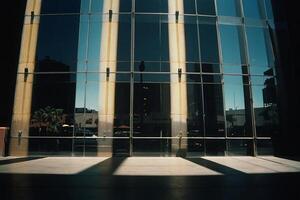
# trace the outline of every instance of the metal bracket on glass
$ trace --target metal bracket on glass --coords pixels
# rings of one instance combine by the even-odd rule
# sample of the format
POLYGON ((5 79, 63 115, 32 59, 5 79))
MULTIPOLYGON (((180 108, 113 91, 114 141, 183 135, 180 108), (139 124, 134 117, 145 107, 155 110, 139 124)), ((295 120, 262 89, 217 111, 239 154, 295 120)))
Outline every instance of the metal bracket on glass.
POLYGON ((110 68, 107 67, 106 70, 106 81, 109 81, 110 72, 110 68))
POLYGON ((181 81, 182 73, 182 69, 180 68, 178 68, 178 79, 180 83, 181 81))
POLYGON ((24 69, 24 82, 28 81, 27 80, 29 71, 27 67, 25 68, 24 69))
POLYGON ((112 18, 113 12, 112 10, 109 10, 109 22, 112 22, 112 18))
POLYGON ((179 11, 176 11, 175 15, 176 17, 176 23, 178 23, 179 15, 179 11))
POLYGON ((34 11, 31 11, 31 15, 30 24, 33 24, 34 18, 35 14, 34 16, 34 11))

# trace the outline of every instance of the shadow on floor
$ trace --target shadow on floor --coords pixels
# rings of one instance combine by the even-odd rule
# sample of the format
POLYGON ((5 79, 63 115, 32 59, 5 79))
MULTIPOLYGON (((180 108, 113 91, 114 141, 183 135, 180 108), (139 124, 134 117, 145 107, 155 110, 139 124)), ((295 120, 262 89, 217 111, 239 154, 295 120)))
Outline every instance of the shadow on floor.
POLYGON ((0 165, 3 165, 17 163, 24 162, 34 160, 45 158, 46 157, 23 157, 21 158, 14 158, 2 160, 0 160, 0 165))
POLYGON ((215 162, 201 158, 184 158, 187 160, 199 165, 210 169, 217 172, 221 173, 225 175, 234 174, 240 175, 245 174, 244 172, 231 168, 227 166, 225 166, 215 162))
POLYGON ((196 200, 202 199, 219 200, 266 200, 270 199, 274 200, 281 199, 300 199, 299 187, 297 183, 300 179, 300 173, 260 174, 247 174, 217 163, 200 158, 186 159, 192 162, 218 172, 225 174, 225 176, 114 176, 113 174, 126 158, 118 157, 107 159, 75 175, 16 174, 0 174, 0 199, 7 200, 23 199, 22 200, 72 199, 78 200, 82 199, 127 200, 170 200, 168 199, 177 200, 181 199, 196 200))

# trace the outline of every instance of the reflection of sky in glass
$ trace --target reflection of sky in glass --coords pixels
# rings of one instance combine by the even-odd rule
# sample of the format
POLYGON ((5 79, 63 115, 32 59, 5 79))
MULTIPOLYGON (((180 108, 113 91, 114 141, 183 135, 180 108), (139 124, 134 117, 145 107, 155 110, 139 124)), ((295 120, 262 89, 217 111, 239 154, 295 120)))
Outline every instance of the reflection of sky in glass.
POLYGON ((265 37, 264 29, 263 28, 249 27, 246 29, 247 35, 249 49, 250 59, 250 64, 253 65, 264 66, 268 66, 269 61, 268 63, 267 45, 265 37))
POLYGON ((258 1, 260 0, 243 0, 243 5, 245 18, 246 17, 258 19, 261 19, 261 15, 259 3, 258 1))
POLYGON ((267 15, 268 19, 274 19, 272 5, 271 1, 273 0, 265 0, 265 3, 267 15))
MULTIPOLYGON (((86 15, 89 12, 90 0, 81 0, 81 12, 79 30, 78 57, 77 72, 90 71, 97 72, 99 69, 99 63, 101 36, 101 29, 103 17, 102 13, 103 5, 103 0, 91 0, 91 9, 92 15, 86 15), (88 63, 84 63, 87 59, 88 63)), ((240 64, 245 62, 241 55, 242 50, 241 46, 240 29, 236 26, 220 25, 220 30, 223 58, 224 64, 236 64, 236 66, 224 66, 224 73, 242 73, 240 64)), ((270 51, 265 34, 265 29, 254 27, 247 27, 247 37, 249 48, 250 62, 251 66, 250 68, 251 74, 262 74, 267 70, 269 65, 268 56, 270 51)), ((139 46, 147 46, 148 49, 158 49, 162 47, 161 40, 168 42, 167 38, 163 38, 160 31, 165 30, 167 34, 167 23, 162 26, 159 16, 151 16, 150 23, 145 23, 149 17, 141 16, 137 16, 136 28, 140 33, 136 34, 137 44, 142 44, 139 46), (145 45, 145 41, 139 43, 138 35, 145 39, 145 33, 150 36, 148 41, 149 45, 145 45), (151 22, 156 21, 158 24, 151 22), (161 29, 163 27, 166 29, 161 29)), ((89 74, 87 78, 85 74, 77 74, 76 97, 76 107, 84 107, 85 89, 86 86, 86 108, 98 110, 99 100, 98 96, 99 92, 99 76, 96 72, 94 75, 89 74)), ((245 109, 244 100, 244 94, 242 81, 242 77, 238 76, 224 76, 224 93, 226 109, 245 109)), ((236 6, 236 0, 217 0, 218 11, 220 15, 231 16, 238 16, 239 12, 236 6)), ((244 0, 244 8, 246 17, 259 18, 261 17, 257 0, 244 0)), ((262 85, 255 85, 252 89, 255 107, 263 107, 263 101, 262 90, 264 87, 262 82, 262 85)), ((136 54, 136 59, 152 59, 157 60, 161 59, 160 51, 152 51, 151 55, 144 56, 149 52, 144 52, 141 48, 136 54)), ((208 53, 207 57, 216 53, 218 49, 212 48, 213 42, 209 42, 208 48, 202 54, 208 53)), ((270 7, 270 0, 266 0, 268 16, 272 17, 272 11, 270 7)), ((213 32, 205 27, 201 27, 200 32, 204 30, 203 35, 208 36, 208 32, 213 32)), ((129 21, 127 21, 124 16, 124 23, 128 23, 130 27, 129 21)), ((204 47, 207 41, 201 41, 204 47)), ((167 52, 168 48, 168 44, 164 44, 167 52)), ((156 80, 149 76, 149 80, 155 81, 156 80)), ((169 57, 166 52, 165 57, 169 57)), ((204 59, 206 55, 202 55, 204 59)), ((130 21, 130 16, 127 17, 130 21)), ((218 56, 212 56, 215 58, 218 56)))
POLYGON ((224 90, 225 104, 225 108, 226 110, 233 109, 237 109, 237 110, 241 109, 245 109, 244 102, 244 92, 242 82, 242 77, 240 76, 224 76, 224 90))
POLYGON ((218 15, 227 16, 240 16, 238 9, 239 5, 236 3, 239 1, 235 0, 217 0, 217 3, 218 15))
MULTIPOLYGON (((89 71, 93 71, 97 72, 99 69, 100 45, 101 41, 101 36, 102 14, 97 14, 95 15, 81 15, 80 18, 79 34, 78 53, 78 58, 77 71, 79 72, 89 71), (88 62, 86 65, 86 60, 88 62)), ((96 81, 91 84, 88 83, 86 87, 86 94, 88 94, 86 98, 86 108, 98 110, 98 103, 99 83, 100 82, 96 81)), ((76 96, 76 107, 84 107, 84 89, 85 89, 82 85, 84 85, 86 80, 85 75, 77 75, 76 96)), ((91 12, 98 12, 102 11, 103 4, 103 0, 93 0, 91 4, 91 12)), ((83 0, 81 6, 81 11, 85 13, 88 11, 90 0, 83 0)), ((95 74, 96 80, 98 80, 98 74, 95 74)), ((95 77, 90 79, 95 80, 95 77)), ((89 77, 87 81, 89 81, 90 75, 89 77)))
POLYGON ((264 86, 252 86, 253 103, 253 105, 254 108, 259 108, 264 106, 263 97, 263 92, 264 86))
POLYGON ((229 64, 240 64, 244 63, 242 56, 241 39, 239 32, 239 28, 238 26, 220 25, 220 29, 221 41, 222 48, 223 62, 229 64))

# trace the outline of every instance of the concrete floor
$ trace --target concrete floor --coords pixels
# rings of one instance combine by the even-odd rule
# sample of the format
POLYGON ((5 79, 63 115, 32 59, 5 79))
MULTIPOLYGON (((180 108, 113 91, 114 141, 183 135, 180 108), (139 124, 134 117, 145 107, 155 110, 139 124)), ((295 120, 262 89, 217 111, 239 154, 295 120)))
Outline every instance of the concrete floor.
POLYGON ((0 199, 106 199, 120 199, 124 200, 131 199, 206 199, 256 199, 300 199, 299 185, 300 177, 300 162, 271 156, 265 157, 212 157, 190 158, 168 157, 130 157, 126 158, 90 157, 10 157, 0 158, 0 199))

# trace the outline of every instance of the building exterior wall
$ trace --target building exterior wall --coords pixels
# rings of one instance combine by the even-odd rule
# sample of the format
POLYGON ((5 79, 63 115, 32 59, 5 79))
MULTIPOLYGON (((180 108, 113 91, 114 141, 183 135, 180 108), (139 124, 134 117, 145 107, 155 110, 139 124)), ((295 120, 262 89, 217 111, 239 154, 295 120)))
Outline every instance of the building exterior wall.
POLYGON ((155 0, 151 1, 139 0, 76 0, 72 1, 28 0, 25 18, 17 79, 11 134, 10 155, 42 155, 46 154, 79 155, 128 155, 191 156, 214 155, 245 155, 272 154, 272 138, 277 136, 279 127, 277 106, 275 69, 279 66, 274 48, 275 41, 271 34, 274 28, 274 22, 270 0, 155 0))

